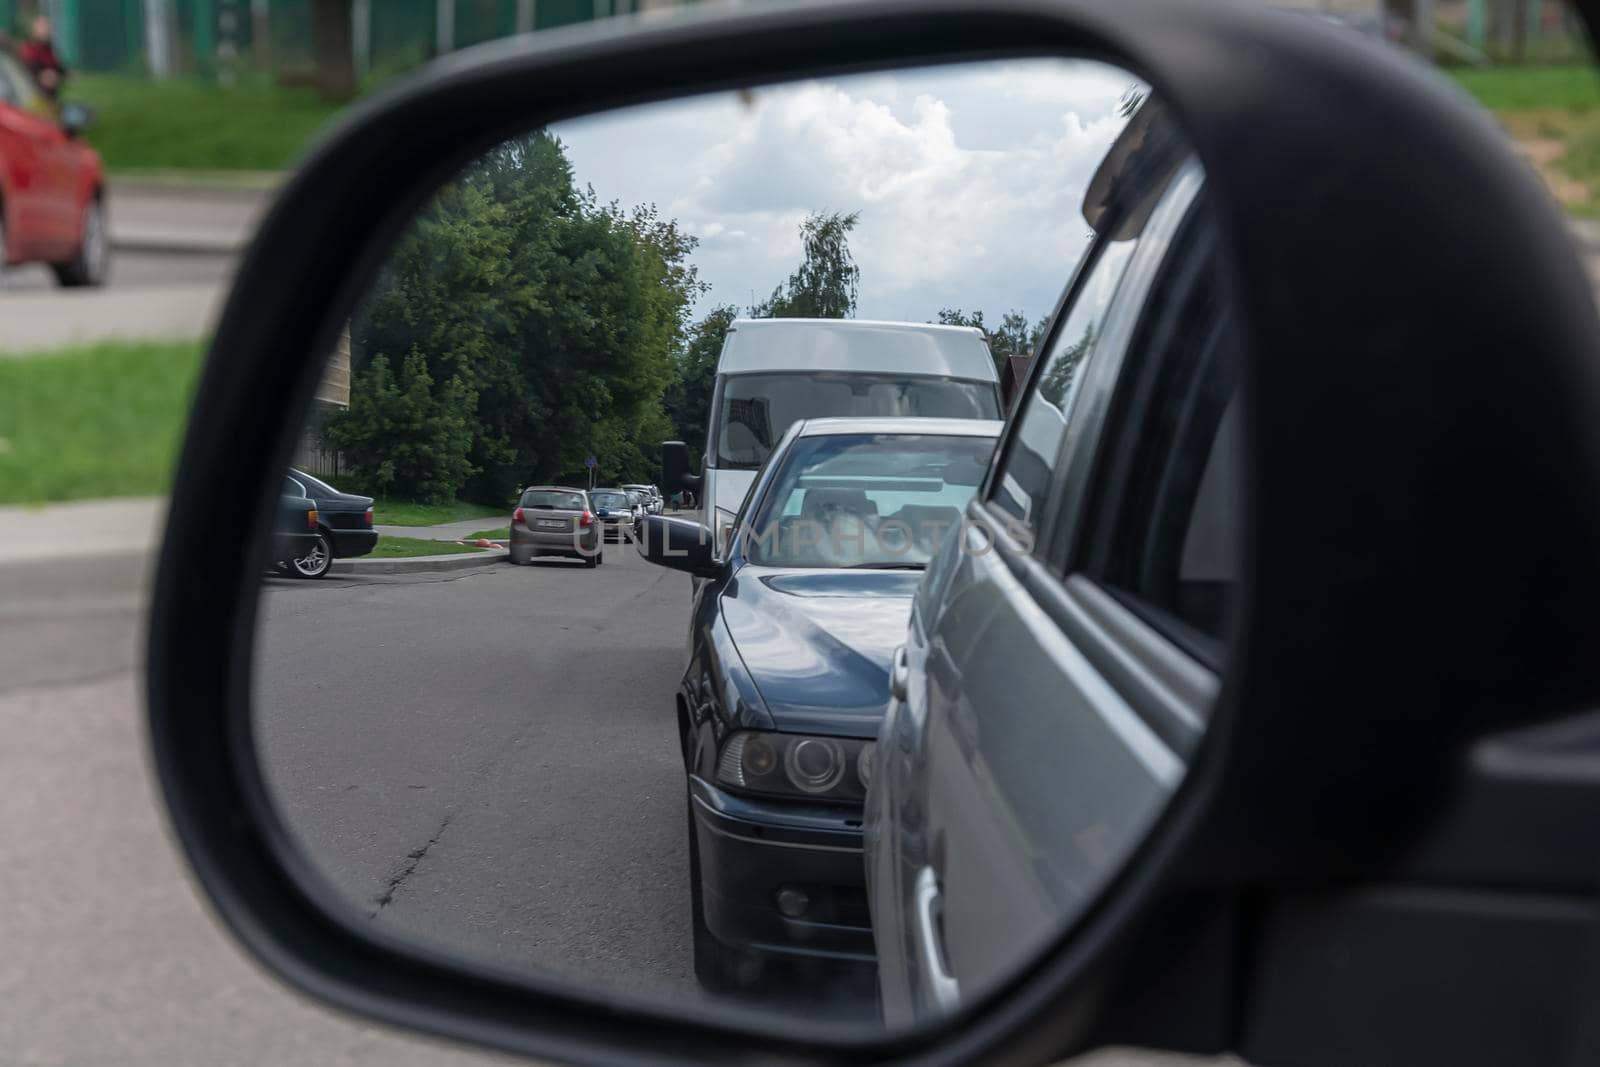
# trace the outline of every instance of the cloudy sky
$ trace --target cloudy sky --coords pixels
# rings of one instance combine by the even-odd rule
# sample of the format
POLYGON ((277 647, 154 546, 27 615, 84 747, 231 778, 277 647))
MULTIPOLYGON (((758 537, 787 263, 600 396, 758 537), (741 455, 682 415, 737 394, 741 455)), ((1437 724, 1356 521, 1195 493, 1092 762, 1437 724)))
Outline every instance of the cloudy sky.
POLYGON ((1103 65, 1052 59, 941 67, 757 89, 748 103, 731 94, 668 103, 560 124, 553 129, 568 147, 578 182, 592 184, 600 198, 629 204, 653 202, 701 240, 694 259, 712 289, 700 306, 765 299, 802 257, 798 226, 810 210, 861 212, 850 246, 861 272, 858 317, 927 321, 944 306, 983 310, 991 323, 1013 307, 1035 320, 1051 308, 1087 241, 1087 226, 1078 212, 1084 187, 1123 122, 1115 108, 1133 76, 1103 65))

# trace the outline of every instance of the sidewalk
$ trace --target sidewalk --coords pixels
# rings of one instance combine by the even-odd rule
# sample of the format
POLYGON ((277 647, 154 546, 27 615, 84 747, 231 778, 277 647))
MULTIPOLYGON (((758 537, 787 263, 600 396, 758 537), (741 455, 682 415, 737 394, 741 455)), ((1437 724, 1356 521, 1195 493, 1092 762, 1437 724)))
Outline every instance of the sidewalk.
POLYGON ((0 566, 119 556, 149 558, 159 542, 167 504, 166 498, 122 498, 29 506, 0 506, 0 566))
POLYGON ((484 517, 429 526, 405 526, 374 524, 374 529, 382 536, 406 537, 423 539, 456 541, 464 538, 469 534, 479 531, 496 529, 509 523, 509 515, 504 520, 493 517, 484 517))

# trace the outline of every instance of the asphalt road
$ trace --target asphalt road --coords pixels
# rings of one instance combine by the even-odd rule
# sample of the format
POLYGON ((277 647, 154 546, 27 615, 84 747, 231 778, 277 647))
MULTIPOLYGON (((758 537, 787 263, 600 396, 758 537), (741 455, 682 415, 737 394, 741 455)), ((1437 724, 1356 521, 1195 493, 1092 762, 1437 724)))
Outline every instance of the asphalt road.
MULTIPOLYGON (((222 285, 230 279, 236 263, 233 255, 212 253, 147 252, 117 251, 113 253, 112 270, 109 287, 115 289, 157 289, 169 286, 222 285)), ((8 293, 50 293, 58 289, 53 273, 43 265, 27 265, 7 269, 0 281, 0 300, 8 293)))
POLYGON ((642 562, 630 545, 611 545, 598 569, 559 559, 436 575, 268 582, 257 662, 256 733, 274 795, 311 858, 354 911, 370 920, 497 964, 544 969, 647 993, 697 996, 691 965, 682 771, 671 699, 683 661, 689 578, 642 562))
MULTIPOLYGON (((480 574, 270 583, 263 610, 273 630, 290 619, 330 640, 323 618, 360 616, 367 637, 335 668, 372 674, 382 655, 403 667, 419 692, 433 692, 434 671, 462 689, 433 711, 418 699, 384 709, 370 692, 343 711, 304 712, 300 728, 276 731, 278 752, 297 750, 329 776, 303 790, 296 811, 345 813, 321 831, 355 857, 325 857, 362 921, 441 924, 425 935, 524 966, 538 963, 629 988, 690 995, 681 868, 681 771, 658 743, 672 735, 656 687, 680 662, 685 586, 611 550, 604 568, 492 568, 480 574), (346 781, 295 732, 316 732, 337 751, 377 751, 351 743, 356 732, 388 721, 434 726, 434 738, 455 738, 460 751, 390 744, 392 766, 346 781), (547 689, 581 684, 605 700, 585 706, 593 718, 564 728, 578 740, 562 747, 550 721, 531 712, 547 689), (380 910, 370 897, 394 867, 449 812, 456 813, 380 910), (391 833, 367 845, 354 822, 381 814, 391 833), (589 831, 608 810, 631 819, 604 838, 589 831), (552 810, 565 794, 584 814, 570 824, 552 810), (520 670, 527 692, 499 693, 499 683, 520 670), (392 807, 367 792, 381 783, 398 797, 392 807)), ((242 954, 199 898, 165 828, 142 735, 140 630, 145 609, 147 558, 85 541, 85 556, 32 555, 0 533, 0 913, 0 1064, 84 1067, 489 1067, 516 1062, 338 1015, 289 991, 242 954)), ((328 659, 307 635, 269 646, 302 656, 292 694, 306 707, 346 685, 311 669, 328 659)), ((1080 1061, 1080 1067, 1193 1067, 1214 1062, 1114 1049, 1080 1061)), ((281 723, 291 719, 279 705, 265 705, 281 723)))

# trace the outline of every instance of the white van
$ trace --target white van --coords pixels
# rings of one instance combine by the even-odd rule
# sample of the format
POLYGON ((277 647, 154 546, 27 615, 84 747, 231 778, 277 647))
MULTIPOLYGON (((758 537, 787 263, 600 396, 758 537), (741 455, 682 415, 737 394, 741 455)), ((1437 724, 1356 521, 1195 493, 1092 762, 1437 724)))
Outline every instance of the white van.
POLYGON ((731 524, 757 472, 783 434, 798 419, 837 416, 925 416, 1000 420, 1004 416, 996 370, 983 334, 977 328, 919 323, 823 319, 738 319, 730 327, 719 360, 706 443, 703 472, 698 478, 683 470, 682 445, 663 450, 669 492, 686 487, 699 494, 705 524, 720 532, 731 524))

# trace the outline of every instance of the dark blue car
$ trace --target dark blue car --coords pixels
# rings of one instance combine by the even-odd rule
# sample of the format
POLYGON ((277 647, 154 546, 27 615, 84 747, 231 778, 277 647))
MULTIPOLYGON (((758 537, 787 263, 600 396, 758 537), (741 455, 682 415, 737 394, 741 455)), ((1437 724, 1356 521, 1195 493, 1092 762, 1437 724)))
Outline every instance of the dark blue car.
POLYGON ((752 486, 722 559, 715 558, 708 528, 685 519, 646 516, 638 549, 647 560, 699 576, 693 604, 689 659, 676 699, 686 770, 696 973, 703 986, 726 991, 750 990, 795 964, 871 969, 874 955, 865 897, 861 834, 863 799, 872 774, 874 742, 887 699, 890 656, 903 639, 913 597, 927 561, 956 526, 990 459, 999 422, 960 419, 866 418, 801 420, 785 435, 752 486))

